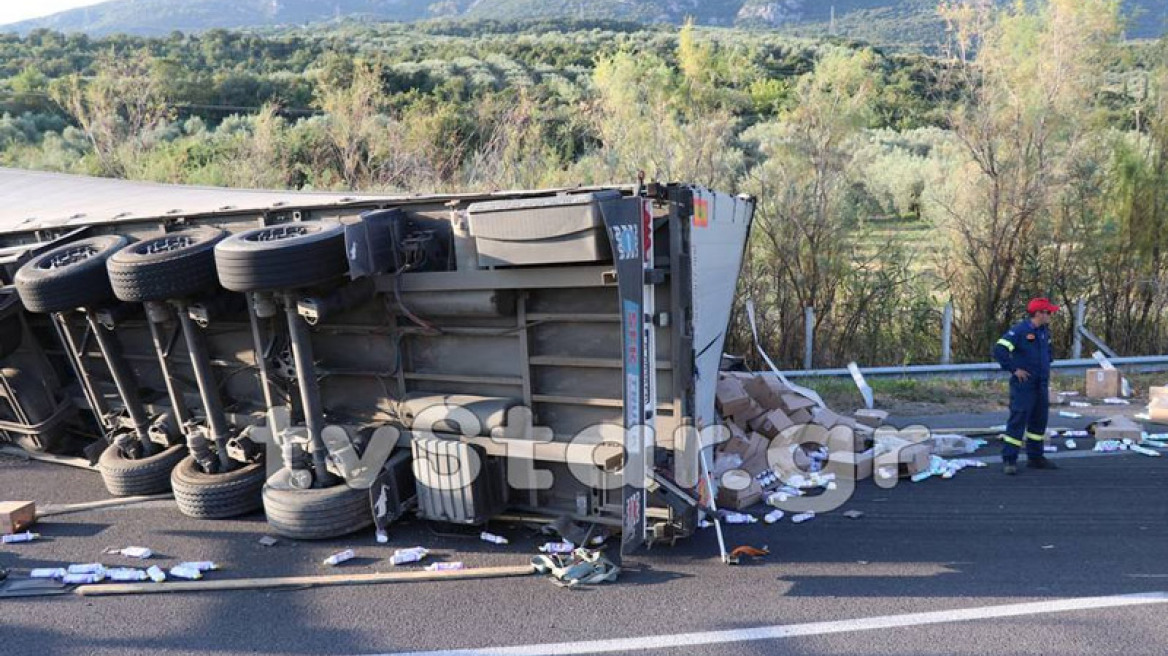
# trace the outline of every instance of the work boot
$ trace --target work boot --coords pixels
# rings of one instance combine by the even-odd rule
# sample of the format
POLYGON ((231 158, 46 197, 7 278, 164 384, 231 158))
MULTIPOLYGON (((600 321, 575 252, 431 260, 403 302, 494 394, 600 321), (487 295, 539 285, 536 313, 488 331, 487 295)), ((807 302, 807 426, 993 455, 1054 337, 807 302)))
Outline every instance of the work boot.
POLYGON ((1027 467, 1033 469, 1044 469, 1051 470, 1058 469, 1058 466, 1052 461, 1045 457, 1040 457, 1042 458, 1027 459, 1027 467))
POLYGON ((1009 463, 1004 463, 1003 470, 1004 474, 1013 476, 1017 474, 1017 468, 1016 463, 1011 463, 1007 462, 1009 463))

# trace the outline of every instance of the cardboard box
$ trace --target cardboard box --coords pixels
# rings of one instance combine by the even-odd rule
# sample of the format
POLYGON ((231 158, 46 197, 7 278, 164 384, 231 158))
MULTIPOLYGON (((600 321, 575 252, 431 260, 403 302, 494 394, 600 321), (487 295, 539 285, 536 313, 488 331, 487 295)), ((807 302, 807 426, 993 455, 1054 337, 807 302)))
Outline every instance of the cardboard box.
POLYGON ((25 531, 35 523, 36 518, 35 503, 31 501, 5 501, 0 503, 0 534, 10 534, 25 531))
POLYGON ((1106 399, 1120 396, 1122 388, 1122 378, 1119 370, 1097 368, 1088 370, 1086 374, 1086 397, 1093 399, 1106 399))
POLYGON ((787 413, 791 422, 796 425, 802 425, 811 423, 812 419, 812 413, 807 409, 801 409, 791 413, 787 413))
POLYGON ((1062 392, 1057 391, 1053 390, 1049 390, 1049 405, 1055 406, 1056 405, 1064 405, 1067 399, 1062 392))
POLYGON ((747 407, 739 413, 732 415, 733 421, 744 428, 749 427, 750 423, 765 413, 766 409, 752 399, 751 399, 747 407))
POLYGON ((1143 429, 1141 425, 1123 416, 1115 416, 1101 420, 1095 424, 1095 432, 1094 436, 1097 441, 1110 440, 1120 440, 1129 439, 1138 444, 1142 439, 1143 429))
POLYGON ((772 410, 767 412, 755 419, 750 424, 750 428, 768 438, 772 439, 776 437, 784 430, 794 425, 788 417, 781 410, 772 410))
POLYGON ((760 375, 756 375, 744 383, 745 391, 758 403, 769 410, 783 409, 782 397, 786 394, 790 393, 790 389, 775 377, 760 375))
POLYGON ((816 407, 811 411, 812 417, 812 422, 826 428, 830 429, 838 424, 842 417, 829 409, 816 407))
POLYGON ((783 411, 789 416, 794 412, 805 409, 809 411, 817 405, 814 401, 803 396, 802 394, 793 393, 784 394, 781 398, 781 403, 783 411))
POLYGON ((1160 399, 1168 402, 1168 386, 1151 386, 1149 389, 1149 400, 1153 401, 1160 399))
POLYGON ((844 451, 832 451, 829 457, 830 462, 839 463, 831 469, 840 477, 857 481, 865 480, 873 476, 875 453, 873 448, 859 453, 855 453, 844 451))
POLYGON ((841 452, 850 453, 856 453, 866 451, 869 447, 869 437, 848 427, 837 425, 830 430, 828 434, 828 448, 831 453, 841 452))
POLYGON ((887 411, 875 409, 861 409, 856 411, 853 415, 856 421, 860 424, 873 428, 877 428, 885 424, 889 415, 887 411))
POLYGON ((716 499, 719 508, 742 510, 754 505, 760 501, 763 493, 760 483, 751 476, 735 471, 730 471, 723 475, 716 499))
POLYGON ((749 408, 752 402, 741 381, 736 378, 721 377, 717 382, 715 395, 718 407, 723 416, 739 415, 749 408))
POLYGON ((1150 421, 1160 423, 1168 423, 1168 397, 1153 397, 1148 406, 1148 415, 1150 421))
POLYGON ((913 443, 898 450, 899 475, 903 477, 910 477, 930 468, 932 447, 927 443, 913 443))

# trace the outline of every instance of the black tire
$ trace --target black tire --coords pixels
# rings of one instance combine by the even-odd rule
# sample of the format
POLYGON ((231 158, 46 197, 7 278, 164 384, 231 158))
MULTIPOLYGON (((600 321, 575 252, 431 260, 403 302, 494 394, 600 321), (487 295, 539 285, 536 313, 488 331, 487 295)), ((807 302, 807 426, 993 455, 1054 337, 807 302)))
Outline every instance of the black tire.
POLYGON ((39 313, 54 313, 102 304, 114 297, 106 267, 108 258, 128 243, 123 235, 105 235, 78 240, 50 250, 26 262, 15 274, 14 283, 21 300, 28 311, 39 313))
POLYGON ((304 540, 326 539, 343 536, 366 528, 374 524, 367 490, 351 488, 343 483, 332 487, 305 489, 278 489, 266 484, 263 488, 263 504, 269 524, 274 532, 285 537, 304 540))
POLYGON ((224 231, 211 227, 198 227, 190 230, 179 231, 133 243, 118 251, 109 258, 107 268, 113 292, 118 299, 128 302, 160 301, 185 298, 213 289, 218 286, 213 249, 226 235, 224 231))
POLYGON ((160 493, 170 489, 171 472, 187 453, 186 445, 173 445, 149 457, 137 459, 129 459, 122 455, 117 446, 109 445, 102 454, 99 460, 99 469, 108 492, 115 496, 130 496, 160 493))
POLYGON ((344 244, 343 228, 338 222, 325 220, 282 224, 242 232, 223 239, 214 247, 215 261, 220 283, 224 288, 238 292, 267 291, 311 287, 339 278, 347 273, 348 265, 344 244))
POLYGON ((186 516, 201 519, 217 519, 234 517, 258 511, 263 507, 262 490, 266 479, 264 462, 250 463, 226 473, 208 474, 199 469, 193 456, 187 455, 172 471, 170 481, 178 508, 186 516))

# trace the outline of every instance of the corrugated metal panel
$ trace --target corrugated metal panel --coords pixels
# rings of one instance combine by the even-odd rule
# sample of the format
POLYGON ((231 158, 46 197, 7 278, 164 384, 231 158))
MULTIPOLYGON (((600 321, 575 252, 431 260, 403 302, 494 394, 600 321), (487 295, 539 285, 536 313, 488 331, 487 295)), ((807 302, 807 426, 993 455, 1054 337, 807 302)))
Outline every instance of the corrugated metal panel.
POLYGON ((163 184, 0 168, 0 233, 68 225, 79 225, 174 215, 193 215, 224 211, 260 211, 283 206, 312 206, 341 204, 359 200, 377 200, 379 196, 335 193, 253 190, 163 184))

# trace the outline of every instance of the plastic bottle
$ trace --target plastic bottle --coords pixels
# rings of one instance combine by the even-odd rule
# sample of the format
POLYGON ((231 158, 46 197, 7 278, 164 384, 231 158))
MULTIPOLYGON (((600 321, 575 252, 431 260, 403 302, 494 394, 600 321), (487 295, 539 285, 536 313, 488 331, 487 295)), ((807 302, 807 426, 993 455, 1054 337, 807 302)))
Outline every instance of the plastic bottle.
POLYGON ((1075 440, 1069 437, 1065 442, 1065 448, 1069 450, 1074 450, 1077 448, 1077 444, 1075 440))
POLYGON ((355 557, 355 553, 351 548, 343 551, 335 553, 327 557, 323 562, 324 565, 335 566, 347 561, 355 557))
POLYGON ((169 571, 169 575, 176 578, 191 580, 198 580, 203 578, 203 574, 200 570, 192 568, 180 566, 174 566, 169 571))
POLYGON ((112 568, 106 571, 106 577, 110 580, 116 582, 134 582, 147 580, 148 576, 145 571, 135 568, 112 568))
POLYGON ((34 533, 30 531, 27 531, 23 533, 7 534, 0 537, 0 543, 7 544, 30 542, 40 538, 40 533, 34 533))
POLYGON ((539 547, 539 552, 547 554, 569 554, 575 549, 575 545, 571 542, 567 541, 562 541, 558 542, 547 542, 539 547))
POLYGON ((426 557, 429 551, 422 547, 416 547, 411 549, 397 550, 391 558, 391 565, 397 565, 418 562, 426 557))
POLYGON ((97 572, 95 573, 68 573, 62 578, 62 582, 66 584, 90 584, 102 582, 105 577, 104 572, 97 572))
POLYGON ((72 564, 67 567, 67 573, 72 574, 81 574, 104 573, 105 569, 103 565, 99 563, 92 563, 88 564, 72 564))
POLYGON ((210 571, 219 569, 218 565, 211 561, 191 561, 187 562, 183 562, 178 565, 181 567, 196 569, 202 572, 210 571))
POLYGON ((141 559, 147 559, 152 557, 153 553, 151 549, 145 547, 135 546, 131 546, 116 551, 116 553, 126 557, 141 559))
POLYGON ((480 536, 481 540, 498 545, 504 545, 509 544, 508 538, 483 531, 480 536))
POLYGON ((30 571, 30 578, 45 579, 62 579, 67 573, 64 568, 37 568, 30 571))
POLYGON ((777 509, 764 516, 764 522, 767 524, 773 524, 779 521, 784 517, 784 511, 777 509))
POLYGON ((815 516, 815 512, 806 512, 791 516, 791 522, 797 524, 813 519, 815 516))
POLYGON ((444 571, 461 570, 465 569, 465 565, 459 561, 454 562, 438 562, 429 564, 423 568, 426 571, 444 571))
POLYGON ((166 575, 160 567, 156 566, 151 566, 146 571, 148 577, 155 582, 164 582, 166 579, 166 575))

